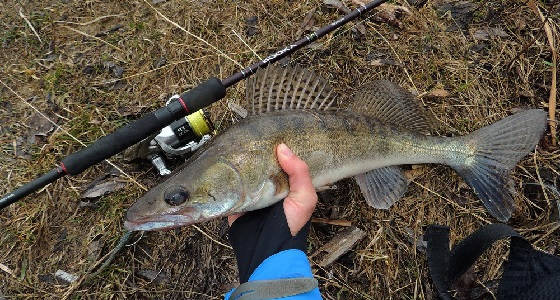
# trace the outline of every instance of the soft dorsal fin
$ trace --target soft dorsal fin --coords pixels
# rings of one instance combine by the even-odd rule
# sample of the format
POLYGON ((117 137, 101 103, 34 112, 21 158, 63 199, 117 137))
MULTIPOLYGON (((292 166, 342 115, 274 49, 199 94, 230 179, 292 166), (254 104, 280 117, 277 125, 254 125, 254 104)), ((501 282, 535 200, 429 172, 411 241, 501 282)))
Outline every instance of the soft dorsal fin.
POLYGON ((353 100, 347 109, 371 116, 385 123, 394 125, 417 131, 421 133, 428 134, 431 127, 424 110, 416 100, 412 94, 394 83, 386 80, 377 80, 361 87, 355 95, 353 100))
POLYGON ((259 69, 253 76, 248 79, 246 86, 246 94, 249 105, 248 109, 254 114, 259 114, 278 110, 295 109, 308 109, 327 110, 332 109, 336 101, 336 94, 326 80, 308 70, 292 66, 281 67, 277 65, 271 65, 263 69, 259 69))

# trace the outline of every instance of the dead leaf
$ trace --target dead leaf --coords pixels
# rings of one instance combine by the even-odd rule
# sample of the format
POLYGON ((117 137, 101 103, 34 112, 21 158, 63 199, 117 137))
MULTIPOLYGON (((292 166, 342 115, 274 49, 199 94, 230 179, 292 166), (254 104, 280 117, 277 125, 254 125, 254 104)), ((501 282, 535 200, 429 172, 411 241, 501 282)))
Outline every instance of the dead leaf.
POLYGON ((138 276, 148 281, 158 284, 167 282, 168 278, 165 272, 161 271, 149 270, 141 270, 137 272, 138 276))
POLYGON ((113 179, 109 179, 100 182, 89 188, 82 194, 81 198, 95 198, 100 197, 108 193, 114 192, 119 190, 125 187, 127 185, 124 183, 113 179))
POLYGON ((301 37, 304 32, 311 29, 315 23, 313 18, 312 18, 315 12, 316 12, 316 8, 313 8, 307 13, 298 30, 296 34, 297 37, 301 37))
POLYGON ((449 97, 450 95, 450 94, 447 90, 443 89, 435 89, 433 90, 426 95, 429 97, 436 97, 440 98, 449 97))
POLYGON ((477 277, 474 271, 474 266, 472 266, 455 281, 452 286, 457 292, 456 298, 460 300, 473 299, 470 297, 472 289, 476 286, 477 277))
POLYGON ((402 66, 402 64, 393 60, 389 59, 375 59, 370 61, 370 65, 375 66, 384 66, 388 65, 397 66, 402 66))
MULTIPOLYGON (((146 106, 140 105, 132 105, 128 104, 130 105, 124 105, 117 108, 118 113, 123 117, 136 116, 140 114, 145 107, 146 106)), ((90 123, 92 122, 94 121, 90 121, 90 123)))
MULTIPOLYGON (((58 281, 56 277, 52 274, 38 274, 37 276, 39 280, 39 282, 51 284, 58 284, 58 281)), ((0 300, 2 300, 2 298, 0 298, 0 300)))
POLYGON ((476 30, 473 34, 473 38, 476 40, 488 40, 500 37, 508 37, 509 35, 503 30, 499 28, 493 28, 487 27, 489 28, 480 29, 476 30))
POLYGON ((54 125, 44 117, 37 113, 34 113, 27 122, 27 124, 30 128, 28 132, 27 139, 28 144, 35 144, 41 142, 40 137, 46 137, 50 135, 54 129, 54 125))
POLYGON ((83 208, 89 208, 96 209, 98 206, 98 204, 87 201, 80 201, 78 205, 78 208, 82 209, 83 208))
POLYGON ((323 4, 324 3, 326 5, 332 6, 336 8, 344 13, 349 13, 351 10, 347 7, 341 1, 337 0, 324 0, 323 4))
POLYGON ((337 234, 334 238, 324 245, 311 255, 312 258, 318 256, 319 258, 317 262, 318 265, 324 267, 331 264, 335 261, 340 257, 349 251, 356 244, 366 236, 366 232, 356 227, 351 226, 337 234))
POLYGON ((246 19, 246 35, 249 37, 256 35, 258 32, 259 31, 257 26, 258 20, 257 16, 253 16, 246 19))
MULTIPOLYGON (((347 14, 351 12, 351 8, 350 10, 345 4, 338 0, 324 0, 323 4, 328 5, 337 8, 341 13, 347 14)), ((362 34, 366 34, 366 29, 364 25, 360 23, 356 23, 355 28, 362 34)))
POLYGON ((88 253, 87 257, 89 261, 96 261, 99 257, 101 253, 101 242, 98 240, 93 240, 88 246, 88 253))
POLYGON ((377 8, 378 12, 374 16, 374 20, 380 22, 387 23, 398 28, 402 28, 402 23, 401 19, 405 17, 404 16, 412 14, 410 10, 403 6, 386 3, 384 3, 377 8))
POLYGON ((248 113, 248 111, 240 105, 234 102, 230 101, 229 100, 227 104, 229 109, 233 112, 239 117, 243 119, 247 117, 248 113))
POLYGON ((406 232, 407 236, 408 239, 411 244, 415 245, 417 250, 421 253, 426 253, 427 247, 427 243, 428 242, 424 241, 424 237, 423 235, 417 236, 416 237, 414 232, 411 228, 407 227, 404 227, 404 231, 406 232))
POLYGON ((447 15, 451 17, 452 21, 452 24, 448 26, 447 30, 449 31, 466 30, 474 18, 474 13, 478 6, 470 1, 459 0, 441 0, 443 1, 438 1, 434 4, 434 8, 443 16, 447 15))
POLYGON ((79 278, 78 276, 67 272, 62 270, 57 270, 55 273, 55 277, 59 280, 67 284, 70 284, 74 282, 79 278))

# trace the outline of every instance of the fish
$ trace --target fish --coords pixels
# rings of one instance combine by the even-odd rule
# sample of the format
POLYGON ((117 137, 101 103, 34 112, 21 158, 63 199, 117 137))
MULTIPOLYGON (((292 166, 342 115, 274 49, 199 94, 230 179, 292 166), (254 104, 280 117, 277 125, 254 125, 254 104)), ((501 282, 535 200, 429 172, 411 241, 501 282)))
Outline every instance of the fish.
POLYGON ((276 146, 283 142, 297 155, 307 163, 314 188, 325 187, 345 178, 354 177, 368 205, 377 209, 388 209, 406 193, 408 182, 400 166, 414 164, 443 164, 451 167, 466 181, 492 216, 502 222, 507 222, 515 208, 510 176, 511 171, 521 159, 534 149, 543 134, 546 124, 546 113, 539 109, 526 109, 464 136, 451 137, 431 135, 432 123, 423 108, 411 93, 396 84, 386 80, 376 80, 358 88, 349 101, 341 101, 327 81, 310 71, 299 67, 274 65, 258 71, 246 83, 246 94, 251 114, 228 128, 208 142, 165 180, 147 192, 129 208, 126 214, 125 227, 129 230, 163 230, 201 222, 215 218, 260 209, 280 201, 288 195, 289 185, 287 176, 279 166, 275 153, 276 146))

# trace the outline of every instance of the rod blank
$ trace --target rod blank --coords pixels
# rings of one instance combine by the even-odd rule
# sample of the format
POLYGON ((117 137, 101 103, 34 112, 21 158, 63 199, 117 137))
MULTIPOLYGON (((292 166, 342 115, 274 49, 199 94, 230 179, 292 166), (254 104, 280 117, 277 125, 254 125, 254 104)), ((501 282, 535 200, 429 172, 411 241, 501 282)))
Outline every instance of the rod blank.
POLYGON ((213 78, 182 94, 180 98, 153 112, 146 114, 142 118, 132 122, 110 134, 101 138, 87 147, 64 158, 59 166, 45 174, 10 193, 0 198, 0 210, 11 204, 68 174, 75 175, 96 164, 116 154, 156 132, 169 124, 173 121, 207 106, 224 97, 227 88, 247 78, 253 74, 260 68, 265 68, 269 65, 280 60, 349 22, 383 3, 388 0, 375 0, 354 10, 338 20, 327 25, 261 60, 234 74, 221 81, 217 78, 213 78))

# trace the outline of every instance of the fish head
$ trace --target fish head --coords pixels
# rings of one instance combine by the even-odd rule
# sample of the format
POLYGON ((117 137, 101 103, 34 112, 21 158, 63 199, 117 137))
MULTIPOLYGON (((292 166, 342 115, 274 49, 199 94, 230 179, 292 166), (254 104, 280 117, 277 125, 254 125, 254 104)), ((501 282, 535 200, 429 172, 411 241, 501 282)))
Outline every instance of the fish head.
POLYGON ((241 177, 236 167, 224 158, 200 159, 183 167, 171 177, 150 190, 137 201, 127 212, 125 226, 129 230, 159 230, 175 228, 199 222, 226 215, 242 201, 244 194, 241 177))

